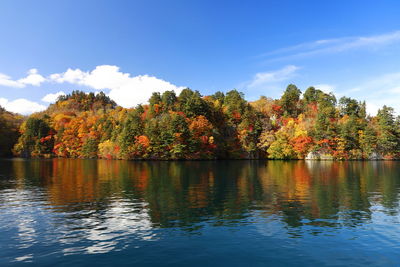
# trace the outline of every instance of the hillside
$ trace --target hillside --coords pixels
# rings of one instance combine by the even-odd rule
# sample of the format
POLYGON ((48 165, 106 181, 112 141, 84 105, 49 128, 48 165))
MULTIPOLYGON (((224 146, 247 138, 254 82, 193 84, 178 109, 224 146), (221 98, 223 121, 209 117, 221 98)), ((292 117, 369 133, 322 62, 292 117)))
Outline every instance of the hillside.
POLYGON ((178 96, 171 90, 164 93, 153 93, 147 104, 128 109, 120 107, 103 93, 95 95, 76 91, 67 96, 61 97, 44 112, 33 114, 22 123, 20 129, 21 135, 13 150, 16 156, 127 159, 253 159, 259 158, 286 159, 322 158, 327 159, 397 159, 400 155, 400 119, 395 117, 393 108, 383 106, 375 117, 367 116, 365 103, 346 97, 337 100, 335 96, 311 87, 302 93, 295 85, 290 84, 279 99, 273 99, 262 96, 259 100, 247 103, 242 93, 233 90, 226 93, 218 92, 209 96, 201 96, 199 92, 185 88, 178 96))
POLYGON ((0 157, 11 156, 12 154, 12 149, 14 145, 17 141, 19 136, 19 128, 22 122, 23 118, 22 116, 17 114, 6 111, 4 108, 0 107, 0 157))

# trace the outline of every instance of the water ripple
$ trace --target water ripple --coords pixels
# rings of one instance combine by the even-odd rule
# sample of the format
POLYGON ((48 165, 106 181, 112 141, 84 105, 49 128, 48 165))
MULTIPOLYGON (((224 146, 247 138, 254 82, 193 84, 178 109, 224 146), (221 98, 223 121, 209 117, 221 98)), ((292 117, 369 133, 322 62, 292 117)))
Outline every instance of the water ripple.
POLYGON ((56 265, 69 263, 79 265, 87 265, 97 263, 105 265, 130 263, 140 265, 211 265, 218 261, 230 265, 306 265, 381 265, 393 265, 400 261, 398 253, 400 246, 400 179, 398 175, 400 163, 377 163, 369 165, 331 163, 271 162, 266 163, 229 162, 219 165, 210 162, 186 163, 158 163, 57 160, 42 161, 6 161, 14 167, 8 174, 0 167, 0 265, 26 262, 41 265, 56 265), (379 164, 386 168, 375 169, 379 164))

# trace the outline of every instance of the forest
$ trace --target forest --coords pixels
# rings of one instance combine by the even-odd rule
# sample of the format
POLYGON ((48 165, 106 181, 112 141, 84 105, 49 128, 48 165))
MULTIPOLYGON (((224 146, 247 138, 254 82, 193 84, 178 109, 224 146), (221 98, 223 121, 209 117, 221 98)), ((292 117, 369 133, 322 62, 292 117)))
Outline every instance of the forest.
POLYGON ((365 102, 346 97, 337 98, 331 93, 326 93, 311 86, 303 93, 295 85, 289 84, 279 99, 274 99, 262 96, 256 101, 246 101, 243 94, 235 89, 225 93, 220 92, 207 96, 202 96, 199 92, 186 88, 178 96, 172 90, 161 93, 154 92, 146 104, 127 109, 119 106, 102 92, 96 94, 77 91, 65 96, 61 96, 43 112, 35 113, 27 117, 11 113, 0 107, 0 156, 39 157, 47 158, 56 157, 81 158, 178 160, 215 159, 300 159, 365 160, 400 159, 400 116, 396 116, 392 107, 383 106, 374 117, 367 114, 365 102))

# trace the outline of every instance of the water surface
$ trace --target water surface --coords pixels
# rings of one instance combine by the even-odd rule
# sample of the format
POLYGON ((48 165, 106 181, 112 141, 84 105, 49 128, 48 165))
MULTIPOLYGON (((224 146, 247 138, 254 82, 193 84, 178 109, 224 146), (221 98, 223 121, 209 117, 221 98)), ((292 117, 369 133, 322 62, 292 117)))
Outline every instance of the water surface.
POLYGON ((320 162, 288 161, 212 161, 190 162, 146 162, 62 159, 42 160, 0 160, 0 266, 33 264, 50 266, 59 265, 106 266, 110 265, 165 266, 229 266, 334 265, 398 265, 400 261, 400 219, 399 215, 400 183, 400 162, 320 162))

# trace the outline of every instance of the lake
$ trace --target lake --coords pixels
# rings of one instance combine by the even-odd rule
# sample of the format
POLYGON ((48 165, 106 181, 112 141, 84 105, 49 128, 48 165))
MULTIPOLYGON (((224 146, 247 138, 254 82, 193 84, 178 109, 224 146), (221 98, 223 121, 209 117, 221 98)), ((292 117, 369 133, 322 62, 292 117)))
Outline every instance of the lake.
POLYGON ((90 266, 128 265, 145 266, 272 266, 295 265, 299 266, 344 265, 398 265, 400 261, 400 162, 392 161, 351 162, 285 161, 227 161, 147 162, 67 159, 33 160, 14 159, 0 161, 0 266, 35 264, 43 266, 90 266))

